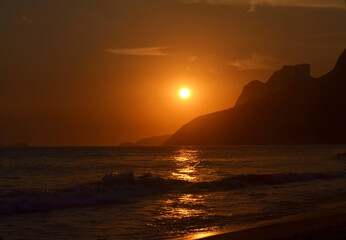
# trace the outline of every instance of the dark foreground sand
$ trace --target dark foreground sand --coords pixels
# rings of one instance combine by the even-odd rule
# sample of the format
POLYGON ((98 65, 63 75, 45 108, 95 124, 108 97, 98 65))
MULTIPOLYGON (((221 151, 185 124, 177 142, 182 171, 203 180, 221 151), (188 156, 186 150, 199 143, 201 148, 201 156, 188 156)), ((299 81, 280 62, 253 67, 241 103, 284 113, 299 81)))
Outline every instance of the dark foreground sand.
MULTIPOLYGON (((235 240, 311 240, 346 240, 346 195, 341 195, 331 201, 330 199, 324 202, 320 202, 321 206, 315 211, 296 215, 288 216, 279 219, 260 222, 254 227, 252 228, 211 236, 204 238, 197 238, 197 239, 212 240, 222 240, 226 239, 235 240)), ((190 239, 196 239, 196 238, 188 238, 190 239)))
POLYGON ((266 221, 259 223, 256 227, 239 231, 221 234, 202 239, 215 240, 219 239, 242 240, 307 240, 311 239, 316 240, 346 240, 346 203, 344 202, 332 204, 324 206, 317 211, 286 217, 271 221, 266 221))

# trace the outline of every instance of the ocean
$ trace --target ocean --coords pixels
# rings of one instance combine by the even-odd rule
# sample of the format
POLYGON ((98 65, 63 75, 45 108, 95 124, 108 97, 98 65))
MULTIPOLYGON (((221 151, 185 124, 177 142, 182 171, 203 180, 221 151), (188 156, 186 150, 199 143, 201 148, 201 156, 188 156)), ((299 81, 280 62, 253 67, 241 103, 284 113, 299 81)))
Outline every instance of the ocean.
POLYGON ((71 239, 193 239, 211 234, 253 226, 260 221, 279 218, 288 215, 314 210, 324 200, 346 193, 346 156, 337 154, 346 153, 346 145, 334 146, 264 146, 162 147, 108 147, 0 148, 0 236, 4 239, 40 240, 71 239))

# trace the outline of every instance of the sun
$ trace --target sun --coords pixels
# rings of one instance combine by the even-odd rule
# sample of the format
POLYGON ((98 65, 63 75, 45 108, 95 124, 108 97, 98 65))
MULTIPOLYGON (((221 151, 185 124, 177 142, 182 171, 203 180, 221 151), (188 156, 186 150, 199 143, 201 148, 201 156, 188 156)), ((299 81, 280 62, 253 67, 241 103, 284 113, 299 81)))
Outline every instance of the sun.
POLYGON ((190 96, 190 92, 189 89, 185 88, 184 88, 179 91, 180 97, 185 99, 189 97, 190 96))

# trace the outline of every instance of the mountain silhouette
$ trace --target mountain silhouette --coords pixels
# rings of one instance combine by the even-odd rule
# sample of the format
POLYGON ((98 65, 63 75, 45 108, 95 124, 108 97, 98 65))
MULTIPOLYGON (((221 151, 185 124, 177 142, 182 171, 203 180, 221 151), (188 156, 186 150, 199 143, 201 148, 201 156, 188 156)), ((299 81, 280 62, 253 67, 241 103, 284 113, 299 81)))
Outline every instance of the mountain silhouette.
POLYGON ((120 146, 159 146, 167 140, 171 135, 164 135, 160 136, 155 136, 141 139, 136 142, 124 142, 119 145, 120 146))
POLYGON ((280 70, 274 73, 270 79, 265 83, 254 81, 245 86, 241 95, 236 103, 235 107, 226 110, 205 115, 198 117, 184 125, 167 140, 163 145, 216 145, 269 144, 346 144, 346 48, 339 58, 334 69, 320 78, 310 78, 310 66, 306 64, 291 66, 285 66, 280 70))
POLYGON ((269 79, 266 83, 264 83, 258 80, 253 81, 248 84, 244 87, 241 95, 236 102, 236 107, 250 101, 262 98, 290 85, 298 82, 310 80, 311 79, 310 74, 310 64, 300 64, 302 65, 287 66, 283 66, 283 69, 276 71, 269 79))

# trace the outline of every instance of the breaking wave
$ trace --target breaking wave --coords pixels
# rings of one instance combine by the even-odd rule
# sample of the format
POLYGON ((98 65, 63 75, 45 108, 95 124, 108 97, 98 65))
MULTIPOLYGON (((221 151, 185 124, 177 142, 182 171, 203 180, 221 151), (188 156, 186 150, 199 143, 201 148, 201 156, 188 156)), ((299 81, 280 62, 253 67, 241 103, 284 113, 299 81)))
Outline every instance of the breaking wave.
POLYGON ((346 152, 342 153, 340 153, 334 156, 332 159, 337 160, 346 161, 346 152))
POLYGON ((237 175, 210 182, 191 182, 182 180, 168 179, 147 174, 138 177, 131 173, 124 173, 120 174, 114 173, 107 174, 98 182, 84 184, 68 188, 56 190, 38 191, 12 191, 4 195, 0 195, 0 215, 7 215, 46 211, 69 208, 98 205, 113 204, 121 204, 135 202, 141 197, 172 192, 191 192, 227 190, 245 188, 263 185, 272 185, 328 179, 346 178, 346 170, 339 172, 311 173, 268 174, 262 175, 253 174, 245 175, 237 175))

